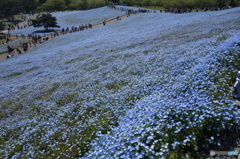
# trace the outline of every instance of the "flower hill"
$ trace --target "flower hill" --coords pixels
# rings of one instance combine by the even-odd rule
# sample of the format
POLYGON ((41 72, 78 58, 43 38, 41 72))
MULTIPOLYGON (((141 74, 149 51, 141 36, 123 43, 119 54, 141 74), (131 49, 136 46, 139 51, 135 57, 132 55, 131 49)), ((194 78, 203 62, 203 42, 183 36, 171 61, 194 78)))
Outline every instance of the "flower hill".
POLYGON ((240 42, 240 7, 221 11, 190 13, 186 14, 156 13, 139 14, 131 16, 115 23, 92 29, 56 37, 26 53, 1 62, 0 87, 0 109, 0 157, 5 158, 88 158, 143 158, 147 157, 158 158, 164 158, 180 156, 189 156, 193 158, 203 157, 212 150, 229 150, 236 146, 239 135, 240 112, 235 106, 230 93, 239 66, 237 62, 239 58, 240 42))

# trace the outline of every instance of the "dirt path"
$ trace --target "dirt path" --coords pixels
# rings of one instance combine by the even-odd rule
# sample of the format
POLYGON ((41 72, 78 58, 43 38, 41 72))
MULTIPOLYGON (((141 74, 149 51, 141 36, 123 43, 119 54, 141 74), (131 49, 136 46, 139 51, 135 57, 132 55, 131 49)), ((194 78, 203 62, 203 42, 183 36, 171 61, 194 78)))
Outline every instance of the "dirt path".
MULTIPOLYGON (((29 46, 27 52, 25 52, 24 53, 23 48, 22 46, 18 46, 19 50, 23 53, 22 54, 26 53, 31 50, 35 48, 37 46, 42 44, 43 43, 38 43, 34 45, 32 42, 29 42, 28 45, 29 46)), ((118 18, 120 19, 117 19, 117 18, 107 21, 106 21, 105 25, 107 25, 118 21, 128 17, 128 15, 124 15, 118 18)), ((0 57, 0 61, 7 59, 6 56, 5 52, 4 54, 1 54, 0 57)), ((92 28, 94 28, 104 26, 103 22, 102 24, 97 24, 92 26, 92 28)), ((11 40, 17 40, 17 38, 18 37, 14 36, 11 36, 11 40)), ((11 55, 15 56, 19 55, 18 54, 15 48, 15 52, 11 55)), ((48 35, 44 38, 48 37, 49 39, 49 40, 53 38, 55 38, 50 35, 48 35)), ((30 38, 29 41, 32 41, 30 38)), ((22 39, 20 38, 18 38, 18 39, 22 39)), ((12 45, 10 44, 9 44, 10 46, 12 45)), ((60 36, 63 34, 59 35, 60 36)))

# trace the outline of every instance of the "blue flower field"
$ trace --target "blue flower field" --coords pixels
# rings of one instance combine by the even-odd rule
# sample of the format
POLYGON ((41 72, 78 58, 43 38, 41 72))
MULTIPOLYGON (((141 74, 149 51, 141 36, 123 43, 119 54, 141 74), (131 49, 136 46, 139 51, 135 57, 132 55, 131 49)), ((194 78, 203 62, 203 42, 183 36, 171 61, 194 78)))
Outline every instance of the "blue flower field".
MULTIPOLYGON (((119 158, 147 158, 151 159, 170 158, 205 158, 209 155, 211 150, 222 151, 233 150, 240 141, 240 109, 235 106, 236 102, 232 97, 232 87, 235 81, 237 73, 240 68, 239 62, 240 56, 240 8, 226 9, 228 10, 180 14, 162 13, 143 13, 134 15, 111 24, 69 34, 65 34, 49 40, 26 53, 0 62, 0 158, 44 158, 83 158, 87 159, 100 158, 104 159, 119 158)), ((105 7, 93 12, 86 11, 87 16, 96 15, 106 9, 110 15, 109 8, 105 7)), ((118 14, 112 9, 114 16, 118 14)), ((75 22, 68 17, 69 21, 74 22, 70 26, 75 22)))

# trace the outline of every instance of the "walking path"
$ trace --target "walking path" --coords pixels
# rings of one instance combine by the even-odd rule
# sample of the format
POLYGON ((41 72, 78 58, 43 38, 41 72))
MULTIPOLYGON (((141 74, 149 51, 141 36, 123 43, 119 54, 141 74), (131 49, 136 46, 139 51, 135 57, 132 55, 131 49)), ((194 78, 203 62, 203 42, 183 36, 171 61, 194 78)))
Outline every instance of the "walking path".
MULTIPOLYGON (((25 37, 25 40, 27 40, 27 38, 29 42, 28 43, 28 51, 33 49, 37 46, 41 44, 43 44, 38 42, 34 44, 32 39, 30 39, 27 37, 25 37)), ((123 19, 129 16, 128 14, 124 15, 119 17, 105 22, 105 25, 113 23, 118 21, 119 20, 123 19)), ((14 51, 15 49, 14 53, 10 54, 13 56, 17 56, 18 54, 16 50, 16 48, 17 48, 23 53, 25 53, 23 49, 23 46, 21 45, 17 47, 16 47, 15 47, 14 51)), ((6 54, 5 53, 0 55, 0 61, 7 59, 6 56, 6 54)), ((21 37, 17 38, 16 36, 12 35, 11 34, 11 39, 14 41, 18 39, 22 39, 23 40, 21 37)), ((104 26, 103 22, 102 24, 97 24, 92 26, 92 28, 101 27, 99 26, 104 26)), ((46 38, 50 38, 48 39, 54 38, 49 32, 49 34, 44 37, 46 38)), ((22 23, 18 25, 22 26, 26 25, 26 22, 22 22, 22 23)), ((11 46, 11 43, 8 45, 11 46)), ((26 18, 28 19, 31 17, 26 18)), ((63 34, 58 35, 60 36, 63 34)))

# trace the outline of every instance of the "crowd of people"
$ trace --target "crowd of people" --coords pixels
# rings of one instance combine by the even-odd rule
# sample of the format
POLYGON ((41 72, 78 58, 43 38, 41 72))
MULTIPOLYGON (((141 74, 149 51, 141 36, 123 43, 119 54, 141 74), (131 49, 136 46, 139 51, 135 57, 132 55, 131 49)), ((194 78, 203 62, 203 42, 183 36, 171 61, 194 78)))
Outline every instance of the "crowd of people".
MULTIPOLYGON (((63 28, 60 30, 60 34, 73 33, 73 32, 82 31, 86 29, 92 29, 92 24, 87 24, 89 25, 85 24, 87 25, 72 26, 71 28, 67 27, 68 28, 63 28)), ((55 34, 58 34, 58 32, 55 32, 55 34)))
MULTIPOLYGON (((20 49, 21 48, 14 48, 13 46, 9 46, 8 44, 7 49, 6 58, 9 58, 14 56, 16 51, 18 54, 18 55, 23 53, 22 52, 20 49)), ((24 52, 26 52, 28 49, 28 43, 24 42, 26 43, 22 43, 21 46, 22 47, 24 52)))
POLYGON ((141 8, 135 9, 132 8, 132 9, 128 7, 124 6, 117 6, 113 4, 111 5, 110 5, 107 7, 114 9, 115 9, 126 12, 129 14, 133 14, 144 13, 156 13, 156 11, 154 10, 149 9, 145 9, 141 8))
MULTIPOLYGON (((109 5, 109 7, 115 9, 123 11, 125 11, 129 14, 146 13, 157 13, 157 11, 155 10, 148 9, 144 9, 140 8, 136 10, 137 9, 130 9, 130 7, 124 6, 120 6, 112 4, 113 5, 109 5)), ((169 13, 188 13, 192 12, 193 9, 191 8, 170 8, 172 9, 159 10, 160 13, 164 13, 162 12, 169 13)), ((204 11, 204 12, 209 11, 215 11, 227 9, 231 9, 232 8, 230 5, 229 7, 225 7, 221 8, 217 7, 205 7, 201 9, 199 8, 195 8, 196 13, 197 12, 204 11)))
MULTIPOLYGON (((192 8, 171 8, 173 9, 169 9, 165 10, 165 12, 176 13, 190 13, 192 12, 192 8)), ((212 7, 207 7, 200 9, 201 8, 196 8, 195 10, 196 12, 205 11, 203 12, 210 11, 216 11, 226 9, 231 9, 231 6, 230 6, 227 8, 212 7)))
POLYGON ((17 25, 19 24, 14 25, 8 24, 7 31, 8 29, 8 32, 21 29, 26 28, 32 25, 31 22, 28 22, 28 24, 24 24, 23 26, 17 25))
MULTIPOLYGON (((8 44, 7 49, 6 58, 9 58, 14 56, 15 54, 13 53, 17 52, 18 54, 18 55, 22 53, 23 52, 21 51, 27 52, 29 48, 29 45, 31 48, 31 45, 35 46, 38 44, 44 43, 44 42, 49 40, 51 38, 64 34, 71 33, 79 31, 82 31, 86 29, 92 29, 92 24, 87 24, 89 25, 81 25, 77 27, 75 26, 70 27, 72 28, 66 27, 68 28, 63 28, 60 30, 56 30, 48 35, 44 34, 41 36, 40 34, 32 33, 31 33, 26 36, 23 34, 21 34, 21 40, 22 39, 27 39, 30 41, 28 42, 21 43, 21 41, 19 41, 20 43, 20 47, 18 47, 14 48, 13 46, 9 46, 8 44), (22 48, 22 51, 21 50, 22 48)), ((10 38, 15 36, 11 35, 10 34, 10 33, 6 33, 8 34, 4 34, 4 38, 10 38)), ((15 35, 16 39, 20 38, 18 35, 15 35)), ((2 45, 6 43, 1 44, 2 45)))
MULTIPOLYGON (((21 54, 23 53, 21 52, 27 52, 29 48, 29 46, 33 45, 36 46, 39 42, 39 44, 44 42, 45 41, 46 41, 50 38, 48 37, 43 37, 43 39, 40 35, 34 34, 30 34, 28 35, 29 41, 27 42, 23 42, 22 44, 21 40, 19 40, 20 46, 19 46, 15 48, 13 47, 15 46, 12 46, 8 45, 7 47, 6 58, 9 58, 15 56, 13 55, 17 55, 15 53, 16 51, 18 55, 21 54)), ((25 37, 24 38, 25 40, 25 37)))
POLYGON ((7 29, 8 33, 11 31, 17 30, 21 29, 26 28, 32 25, 32 20, 25 15, 26 16, 22 15, 20 20, 22 21, 26 21, 25 22, 23 25, 15 24, 14 23, 10 24, 7 25, 7 29))

